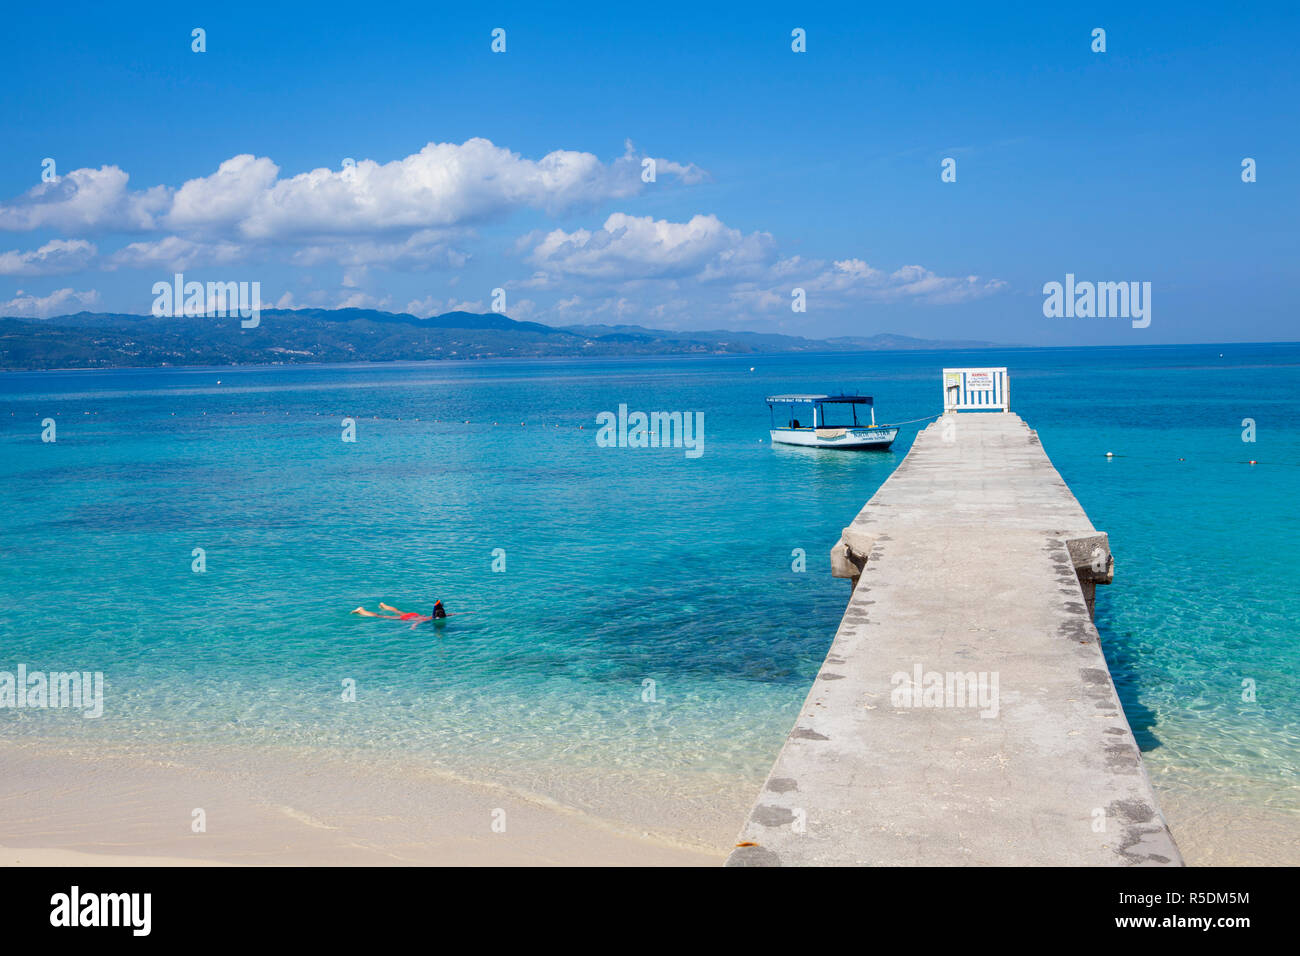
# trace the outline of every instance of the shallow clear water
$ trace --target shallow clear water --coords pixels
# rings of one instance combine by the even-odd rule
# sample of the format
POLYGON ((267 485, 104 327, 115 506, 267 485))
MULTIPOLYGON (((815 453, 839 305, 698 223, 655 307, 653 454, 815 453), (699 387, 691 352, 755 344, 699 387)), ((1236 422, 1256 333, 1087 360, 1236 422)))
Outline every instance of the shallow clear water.
POLYGON ((588 780, 605 774, 666 792, 704 780, 748 788, 767 771, 824 656, 848 597, 848 583, 829 577, 828 547, 904 455, 919 425, 906 426, 892 453, 847 453, 769 447, 766 393, 861 389, 875 394, 882 422, 935 414, 943 365, 1009 365, 1013 406, 1030 424, 1097 527, 1110 532, 1117 582, 1099 592, 1097 626, 1152 776, 1239 792, 1262 804, 1296 806, 1300 695, 1295 542, 1300 539, 1300 346, 1199 347, 556 362, 435 363, 392 366, 17 373, 0 376, 0 473, 6 500, 0 526, 0 668, 104 671, 106 715, 89 721, 70 711, 0 710, 0 734, 69 735, 116 742, 185 741, 383 749, 473 774, 542 767, 588 780), (705 412, 705 454, 693 460, 680 449, 598 448, 595 416, 622 403, 634 410, 705 412), (358 604, 426 611, 438 596, 458 615, 437 630, 348 615, 358 604), (43 418, 57 420, 57 443, 40 441, 43 418), (344 416, 356 418, 357 442, 340 441, 344 416), (1243 444, 1241 420, 1256 419, 1258 442, 1243 444), (206 573, 191 571, 192 549, 206 550, 206 573), (357 681, 356 703, 341 700, 343 679, 357 681), (1255 680, 1256 701, 1242 701, 1242 680, 1255 680), (797 548, 806 551, 806 573, 791 570, 797 548), (505 571, 493 572, 493 549, 505 549, 505 571))

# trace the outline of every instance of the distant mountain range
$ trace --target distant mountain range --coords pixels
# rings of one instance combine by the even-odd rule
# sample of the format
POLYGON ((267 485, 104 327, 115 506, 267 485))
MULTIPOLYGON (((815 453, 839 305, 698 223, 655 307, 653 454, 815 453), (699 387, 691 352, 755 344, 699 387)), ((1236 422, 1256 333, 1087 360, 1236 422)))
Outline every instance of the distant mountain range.
POLYGON ((794 352, 980 348, 995 347, 992 343, 976 341, 934 341, 889 334, 819 340, 776 334, 724 330, 668 331, 629 325, 582 325, 559 327, 510 319, 505 314, 453 312, 429 318, 365 309, 262 310, 258 327, 243 329, 239 318, 175 318, 83 312, 46 319, 0 318, 0 370, 32 369, 322 363, 443 359, 694 354, 748 354, 794 352))

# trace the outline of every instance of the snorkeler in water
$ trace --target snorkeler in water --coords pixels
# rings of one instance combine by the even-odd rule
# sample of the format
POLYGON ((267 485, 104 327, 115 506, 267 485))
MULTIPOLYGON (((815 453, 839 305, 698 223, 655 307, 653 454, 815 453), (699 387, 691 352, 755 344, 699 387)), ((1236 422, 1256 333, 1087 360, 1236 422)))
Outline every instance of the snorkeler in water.
POLYGON ((396 608, 380 602, 378 607, 393 614, 382 614, 368 610, 363 607, 358 607, 349 613, 370 617, 408 622, 414 627, 421 623, 446 616, 446 612, 439 599, 435 604, 432 614, 424 615, 414 612, 403 612, 396 608))

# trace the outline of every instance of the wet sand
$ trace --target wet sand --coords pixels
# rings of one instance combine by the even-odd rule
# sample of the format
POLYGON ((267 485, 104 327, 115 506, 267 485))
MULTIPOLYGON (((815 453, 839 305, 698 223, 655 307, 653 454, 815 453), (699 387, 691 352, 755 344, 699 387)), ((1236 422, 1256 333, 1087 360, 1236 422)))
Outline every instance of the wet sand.
POLYGON ((1163 789, 1157 785, 1157 797, 1163 814, 1188 866, 1300 866, 1300 811, 1253 804, 1229 794, 1203 790, 1163 789))

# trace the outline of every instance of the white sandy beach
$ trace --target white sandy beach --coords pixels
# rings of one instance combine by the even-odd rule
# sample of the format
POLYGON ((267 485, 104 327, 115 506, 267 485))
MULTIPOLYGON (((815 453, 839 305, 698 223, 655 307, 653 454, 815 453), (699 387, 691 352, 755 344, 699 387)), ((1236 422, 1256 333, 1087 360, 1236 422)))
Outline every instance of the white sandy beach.
MULTIPOLYGON (((0 866, 385 865, 589 865, 711 866, 723 863, 734 838, 732 821, 741 821, 758 791, 741 787, 715 794, 711 806, 672 806, 688 801, 648 784, 645 793, 623 795, 641 820, 652 816, 664 829, 652 832, 512 788, 465 780, 425 767, 397 765, 376 756, 348 756, 241 748, 104 750, 81 742, 0 741, 0 866), (207 832, 191 831, 194 809, 205 811, 207 832), (494 811, 504 811, 505 832, 493 832, 494 811)), ((1157 785, 1161 807, 1188 865, 1300 865, 1296 813, 1233 799, 1231 795, 1174 788, 1157 785)), ((595 803, 608 808, 618 796, 604 791, 595 803)), ((585 788, 575 781, 574 796, 585 788)))
POLYGON ((214 750, 184 754, 104 753, 82 746, 0 742, 0 866, 257 864, 274 865, 719 865, 730 846, 692 846, 611 823, 519 792, 357 758, 314 758, 214 750), (200 807, 206 815, 206 833, 192 832, 193 811, 200 807))

